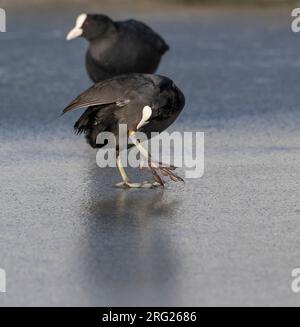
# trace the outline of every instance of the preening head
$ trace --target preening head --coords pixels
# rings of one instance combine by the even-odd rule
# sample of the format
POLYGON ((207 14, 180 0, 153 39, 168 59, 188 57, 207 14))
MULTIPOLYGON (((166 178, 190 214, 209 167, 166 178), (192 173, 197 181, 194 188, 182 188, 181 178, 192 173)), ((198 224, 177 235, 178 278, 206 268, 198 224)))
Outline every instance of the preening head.
POLYGON ((67 40, 71 40, 81 36, 89 40, 92 40, 104 34, 113 24, 112 20, 108 16, 99 14, 80 14, 77 18, 73 29, 71 29, 66 38, 67 40))

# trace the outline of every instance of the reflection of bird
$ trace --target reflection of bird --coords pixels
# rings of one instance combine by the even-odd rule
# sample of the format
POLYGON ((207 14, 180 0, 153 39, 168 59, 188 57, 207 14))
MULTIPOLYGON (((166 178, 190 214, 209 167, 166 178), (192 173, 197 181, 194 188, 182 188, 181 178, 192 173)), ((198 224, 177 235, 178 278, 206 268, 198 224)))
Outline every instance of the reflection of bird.
POLYGON ((79 119, 74 126, 75 130, 79 133, 84 132, 87 140, 90 145, 95 148, 100 148, 104 144, 96 144, 97 135, 102 132, 112 132, 116 137, 116 141, 117 165, 123 179, 122 183, 117 184, 118 186, 129 187, 146 187, 163 186, 164 182, 158 172, 162 173, 165 176, 169 176, 173 181, 183 180, 173 172, 175 167, 152 161, 150 154, 144 149, 136 136, 137 131, 145 133, 149 139, 152 132, 161 132, 173 123, 183 108, 185 103, 185 99, 183 94, 169 78, 157 75, 145 74, 130 74, 112 78, 103 82, 96 84, 84 92, 73 101, 64 109, 63 113, 87 106, 88 108, 79 119), (148 167, 152 173, 156 182, 152 183, 130 183, 123 167, 122 168, 119 152, 119 124, 127 124, 127 132, 132 142, 140 152, 148 161, 148 167))
POLYGON ((108 305, 113 306, 136 305, 140 302, 144 305, 151 305, 155 299, 157 305, 176 305, 176 298, 178 306, 178 291, 180 294, 180 285, 177 281, 182 269, 182 265, 180 253, 180 242, 176 242, 174 235, 174 214, 180 208, 181 202, 180 197, 172 197, 159 190, 150 193, 143 189, 138 192, 134 190, 127 192, 106 189, 104 193, 102 183, 95 183, 95 179, 101 176, 101 172, 94 165, 86 172, 90 175, 87 181, 89 201, 83 200, 79 210, 85 217, 83 230, 84 234, 80 241, 80 249, 74 254, 80 258, 81 265, 77 269, 82 281, 85 292, 89 295, 89 305, 102 306, 108 305), (149 296, 149 285, 151 285, 151 296, 149 296), (128 297, 128 289, 132 290, 128 297), (106 294, 100 297, 99 294, 106 294))
POLYGON ((158 67, 161 57, 169 48, 163 39, 149 27, 143 23, 132 19, 120 22, 116 21, 112 21, 109 17, 102 15, 80 14, 77 19, 75 26, 67 35, 67 41, 80 36, 85 38, 90 42, 86 57, 86 66, 89 76, 95 83, 111 77, 123 74, 134 73, 154 73, 158 67))

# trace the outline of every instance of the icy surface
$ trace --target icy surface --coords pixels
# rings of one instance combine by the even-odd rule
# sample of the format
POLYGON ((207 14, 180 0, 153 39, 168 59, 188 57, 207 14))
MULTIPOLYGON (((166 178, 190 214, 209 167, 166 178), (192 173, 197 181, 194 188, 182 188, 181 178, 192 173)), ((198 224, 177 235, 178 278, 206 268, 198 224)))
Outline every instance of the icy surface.
MULTIPOLYGON (((31 16, 17 14, 10 18, 10 31, 0 34, 1 49, 0 54, 0 182, 1 186, 0 253, 0 267, 7 270, 7 293, 0 293, 0 305, 240 305, 300 305, 300 296, 291 292, 291 269, 299 267, 300 199, 299 185, 300 167, 300 91, 300 36, 291 32, 289 17, 268 12, 261 14, 252 12, 191 16, 137 15, 163 34, 172 49, 164 58, 158 72, 170 76, 184 90, 187 100, 185 109, 172 130, 205 132, 205 174, 201 179, 187 180, 185 185, 172 183, 164 190, 119 190, 111 187, 121 179, 115 169, 100 169, 95 164, 95 151, 89 148, 82 137, 73 135, 72 127, 80 111, 59 117, 61 111, 68 102, 90 85, 83 65, 86 42, 81 39, 66 43, 65 35, 74 22, 74 13, 51 11, 31 16)), ((145 178, 131 169, 130 174, 135 180, 145 178)))

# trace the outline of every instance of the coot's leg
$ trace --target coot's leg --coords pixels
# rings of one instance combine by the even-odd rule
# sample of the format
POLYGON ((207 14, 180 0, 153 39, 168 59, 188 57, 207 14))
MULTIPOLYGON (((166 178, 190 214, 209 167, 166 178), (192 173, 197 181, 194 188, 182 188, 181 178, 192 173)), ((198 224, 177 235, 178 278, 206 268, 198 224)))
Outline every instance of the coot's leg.
MULTIPOLYGON (((134 145, 135 145, 142 155, 147 159, 148 163, 147 169, 148 167, 150 171, 151 171, 155 180, 162 186, 164 186, 164 180, 158 175, 158 171, 162 173, 161 174, 165 176, 169 176, 171 180, 176 181, 180 181, 184 182, 184 180, 179 176, 172 171, 176 169, 176 167, 172 165, 167 165, 163 163, 154 161, 152 160, 151 155, 142 145, 137 138, 135 133, 134 131, 130 131, 129 136, 134 145)), ((142 165, 141 168, 145 168, 142 165)))
POLYGON ((117 153, 117 159, 116 163, 121 175, 123 181, 119 183, 116 184, 117 187, 128 188, 151 188, 159 186, 160 184, 156 182, 152 183, 146 181, 141 183, 133 183, 129 182, 129 179, 127 175, 123 166, 122 165, 119 153, 117 153))

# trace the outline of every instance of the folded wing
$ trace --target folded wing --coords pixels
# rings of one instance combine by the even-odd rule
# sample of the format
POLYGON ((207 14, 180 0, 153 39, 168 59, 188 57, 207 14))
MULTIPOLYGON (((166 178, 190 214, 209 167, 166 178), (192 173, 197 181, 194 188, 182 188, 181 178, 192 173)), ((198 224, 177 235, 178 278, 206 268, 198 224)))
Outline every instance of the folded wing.
POLYGON ((64 109, 62 114, 71 111, 81 108, 92 106, 105 106, 111 104, 115 104, 120 107, 124 106, 130 102, 130 90, 128 90, 124 84, 122 79, 115 79, 113 80, 107 80, 103 82, 94 85, 81 94, 75 99, 64 109))

